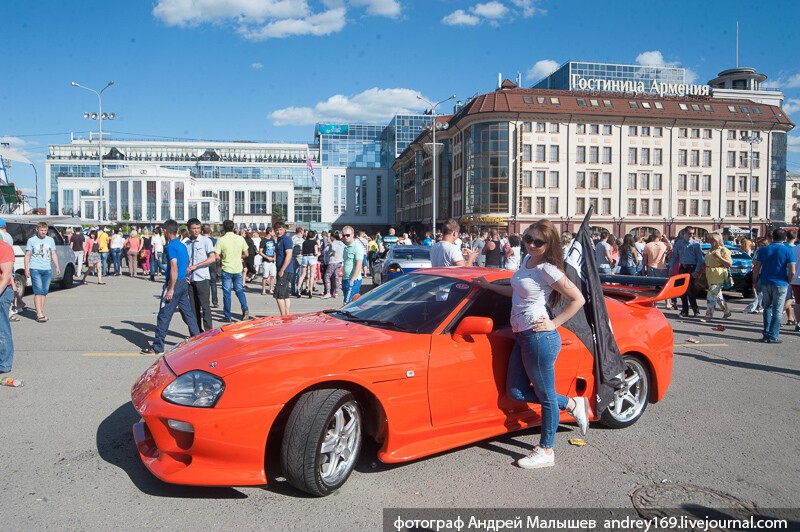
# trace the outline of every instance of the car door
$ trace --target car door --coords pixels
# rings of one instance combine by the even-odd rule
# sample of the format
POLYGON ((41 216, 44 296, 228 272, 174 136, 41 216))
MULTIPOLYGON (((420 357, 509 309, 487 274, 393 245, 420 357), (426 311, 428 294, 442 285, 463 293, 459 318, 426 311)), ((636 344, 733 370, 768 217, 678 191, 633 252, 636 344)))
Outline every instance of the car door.
MULTIPOLYGON (((527 425, 536 422, 540 416, 540 407, 510 400, 506 394, 506 380, 509 356, 515 344, 515 337, 509 324, 510 310, 510 298, 488 291, 481 291, 461 314, 457 321, 469 316, 482 316, 492 318, 494 322, 493 331, 487 335, 476 335, 460 338, 447 331, 432 338, 428 380, 429 399, 433 426, 479 422, 515 427, 521 423, 527 425)), ((583 345, 571 331, 561 328, 562 348, 556 363, 556 390, 560 393, 566 395, 575 393, 577 372, 582 360, 588 355, 583 345)), ((458 323, 454 323, 449 331, 455 330, 458 323)))

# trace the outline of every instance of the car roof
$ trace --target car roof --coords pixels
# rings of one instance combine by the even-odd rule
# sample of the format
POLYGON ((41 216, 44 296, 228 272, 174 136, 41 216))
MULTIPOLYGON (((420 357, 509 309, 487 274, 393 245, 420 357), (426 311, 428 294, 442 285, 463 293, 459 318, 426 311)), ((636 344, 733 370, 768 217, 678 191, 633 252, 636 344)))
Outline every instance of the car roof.
POLYGON ((409 250, 413 251, 418 250, 430 250, 432 246, 418 245, 396 245, 391 248, 392 251, 404 251, 409 250))

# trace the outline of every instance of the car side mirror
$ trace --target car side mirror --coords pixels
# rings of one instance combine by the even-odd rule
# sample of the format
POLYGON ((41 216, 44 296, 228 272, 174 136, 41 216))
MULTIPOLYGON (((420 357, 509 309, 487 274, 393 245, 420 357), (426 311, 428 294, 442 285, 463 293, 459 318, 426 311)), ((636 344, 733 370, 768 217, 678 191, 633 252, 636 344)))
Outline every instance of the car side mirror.
POLYGON ((493 321, 491 318, 476 316, 470 316, 463 318, 456 328, 453 334, 456 337, 465 338, 463 337, 478 335, 487 335, 491 333, 493 329, 493 321))

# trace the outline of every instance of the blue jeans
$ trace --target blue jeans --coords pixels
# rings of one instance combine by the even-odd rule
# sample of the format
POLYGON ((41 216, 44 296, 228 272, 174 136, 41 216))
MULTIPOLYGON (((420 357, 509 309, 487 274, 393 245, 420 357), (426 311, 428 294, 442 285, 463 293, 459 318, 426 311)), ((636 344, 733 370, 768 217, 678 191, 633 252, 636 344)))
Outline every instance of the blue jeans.
POLYGON ((152 347, 158 354, 164 351, 164 341, 169 328, 170 323, 176 309, 180 312, 182 318, 189 328, 190 336, 194 336, 200 333, 189 299, 188 283, 184 280, 178 280, 175 285, 172 299, 168 302, 164 299, 168 286, 168 282, 165 283, 162 290, 161 303, 157 318, 156 334, 152 347))
POLYGON ((637 274, 636 267, 634 266, 621 266, 619 272, 620 276, 621 275, 635 276, 637 274))
POLYGON ((598 266, 598 270, 599 274, 611 274, 612 272, 612 268, 608 266, 598 266))
POLYGON ((164 266, 162 262, 162 252, 151 252, 150 259, 150 279, 153 280, 157 272, 165 273, 166 271, 164 266))
POLYGON ((243 313, 248 311, 247 303, 243 287, 242 273, 230 273, 223 271, 222 276, 223 307, 224 317, 225 320, 232 320, 231 309, 231 295, 232 289, 236 294, 240 304, 243 313))
POLYGON ((782 320, 783 308, 788 288, 788 285, 781 286, 770 284, 761 284, 761 291, 763 299, 762 303, 764 308, 763 317, 763 336, 773 341, 778 340, 782 320))
POLYGON ((102 276, 106 276, 107 275, 108 265, 108 259, 109 253, 108 251, 106 252, 99 252, 99 253, 101 260, 101 268, 102 276))
POLYGON ((342 280, 342 289, 344 296, 344 304, 348 303, 352 301, 354 295, 359 294, 362 282, 361 278, 355 280, 345 279, 342 280))
POLYGON ((545 448, 553 448, 561 410, 566 410, 570 398, 556 393, 555 386, 555 362, 561 348, 561 339, 557 330, 542 332, 527 330, 516 334, 516 343, 509 359, 507 378, 507 394, 511 399, 522 402, 540 404, 542 413, 542 421, 539 446, 545 448))
POLYGON ((52 272, 50 269, 45 270, 29 269, 34 295, 46 295, 49 293, 49 289, 52 272))
POLYGON ((9 318, 9 309, 14 300, 14 290, 13 286, 7 286, 0 295, 0 372, 11 372, 14 354, 13 338, 9 318))
POLYGON ((110 251, 114 268, 114 272, 117 276, 121 274, 121 260, 122 248, 111 248, 110 251))

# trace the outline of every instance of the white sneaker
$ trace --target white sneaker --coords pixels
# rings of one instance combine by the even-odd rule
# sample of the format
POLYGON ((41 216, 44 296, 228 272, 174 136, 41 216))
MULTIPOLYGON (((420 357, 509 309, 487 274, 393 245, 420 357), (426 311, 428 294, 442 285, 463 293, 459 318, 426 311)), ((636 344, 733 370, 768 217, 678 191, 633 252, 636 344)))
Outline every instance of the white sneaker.
POLYGON ((517 465, 522 468, 527 469, 533 469, 555 466, 555 457, 554 452, 547 454, 543 449, 538 446, 535 446, 530 454, 518 460, 517 465))
POLYGON ((575 408, 568 413, 576 420, 581 434, 585 436, 588 428, 588 399, 585 397, 574 397, 575 404, 575 408))

